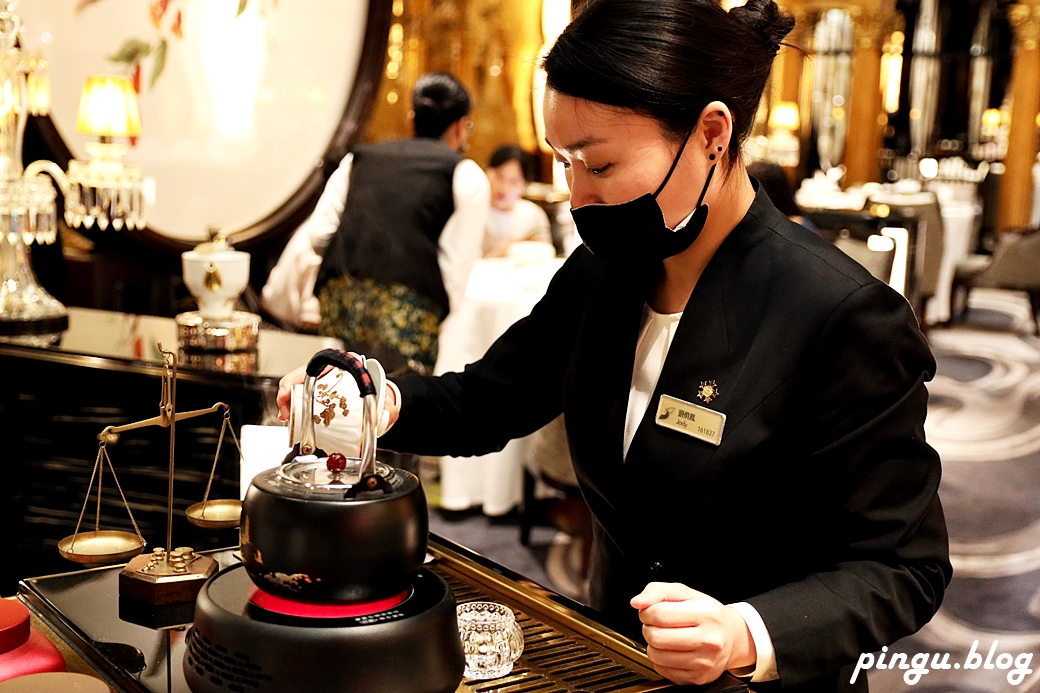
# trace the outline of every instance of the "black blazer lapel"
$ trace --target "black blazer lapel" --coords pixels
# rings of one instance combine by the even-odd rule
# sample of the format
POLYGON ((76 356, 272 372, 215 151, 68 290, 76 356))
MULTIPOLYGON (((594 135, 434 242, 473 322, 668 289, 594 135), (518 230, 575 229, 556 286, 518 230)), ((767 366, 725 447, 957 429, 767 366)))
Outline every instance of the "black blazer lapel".
MULTIPOLYGON (((771 232, 760 217, 771 223, 776 212, 760 190, 747 216, 732 231, 708 264, 685 308, 648 409, 633 440, 632 449, 640 449, 649 442, 648 433, 666 431, 653 421, 661 395, 666 394, 725 414, 727 418, 722 447, 726 445, 726 436, 760 401, 746 397, 734 398, 734 392, 768 392, 776 374, 771 372, 759 338, 759 328, 768 308, 766 299, 771 281, 772 269, 769 255, 754 250, 771 232), (708 403, 698 397, 702 382, 714 382, 717 395, 708 403), (750 355, 757 363, 753 373, 746 370, 750 355), (761 387, 748 387, 742 380, 754 379, 761 387)), ((715 446, 701 442, 695 447, 713 454, 715 446)), ((669 430, 668 437, 689 437, 669 430)), ((764 347, 778 349, 783 345, 772 344, 764 347)))
MULTIPOLYGON (((724 282, 726 259, 723 244, 704 271, 683 312, 656 387, 633 440, 626 466, 644 468, 654 456, 654 439, 660 436, 677 439, 685 443, 695 440, 684 434, 666 429, 656 424, 656 413, 661 396, 665 394, 725 413, 732 382, 729 371, 732 366, 733 346, 731 342, 724 282), (708 403, 697 398, 701 382, 715 381, 719 394, 708 403)), ((694 448, 710 455, 715 445, 697 440, 694 448)))
MULTIPOLYGON (((577 474, 586 492, 586 499, 607 528, 613 525, 608 518, 616 516, 617 510, 607 499, 620 497, 623 488, 622 455, 624 425, 642 311, 650 276, 630 270, 611 268, 590 301, 568 371, 565 388, 565 419, 577 474)), ((614 537, 622 546, 625 542, 619 537, 614 537)))

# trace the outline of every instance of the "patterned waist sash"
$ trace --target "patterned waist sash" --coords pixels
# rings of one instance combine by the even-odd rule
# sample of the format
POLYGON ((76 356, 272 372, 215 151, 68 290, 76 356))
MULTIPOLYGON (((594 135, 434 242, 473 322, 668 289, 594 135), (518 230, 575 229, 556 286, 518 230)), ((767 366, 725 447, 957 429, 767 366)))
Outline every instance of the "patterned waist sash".
MULTIPOLYGON (((328 280, 318 295, 321 318, 319 330, 320 335, 343 339, 347 349, 359 350, 369 346, 369 356, 385 359, 387 350, 410 362, 414 370, 417 363, 428 373, 432 373, 437 358, 439 329, 438 308, 432 300, 420 296, 401 284, 376 282, 370 279, 359 279, 349 276, 342 276, 328 280)), ((388 371, 394 370, 392 363, 383 363, 388 371)))

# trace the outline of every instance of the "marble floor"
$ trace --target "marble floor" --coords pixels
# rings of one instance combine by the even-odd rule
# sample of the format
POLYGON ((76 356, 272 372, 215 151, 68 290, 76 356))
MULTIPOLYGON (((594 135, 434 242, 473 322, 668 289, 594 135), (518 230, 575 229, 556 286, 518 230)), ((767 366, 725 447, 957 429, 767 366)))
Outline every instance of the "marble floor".
POLYGON ((929 389, 928 441, 939 451, 944 468, 940 492, 949 528, 954 576, 939 613, 923 630, 889 648, 888 655, 901 651, 911 658, 929 652, 928 674, 906 676, 909 670, 871 668, 869 675, 872 692, 903 693, 907 691, 1040 692, 1040 340, 1035 335, 1026 296, 1002 291, 975 290, 966 321, 954 327, 930 330, 929 339, 939 367, 929 389), (947 652, 949 668, 941 668, 947 652), (970 657, 973 647, 979 658, 970 657))

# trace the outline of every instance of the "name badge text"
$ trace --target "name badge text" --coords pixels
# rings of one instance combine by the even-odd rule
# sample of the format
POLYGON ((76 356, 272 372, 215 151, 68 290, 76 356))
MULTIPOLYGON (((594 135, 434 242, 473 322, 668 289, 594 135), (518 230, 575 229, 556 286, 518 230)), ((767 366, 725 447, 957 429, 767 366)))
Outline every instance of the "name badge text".
POLYGON ((655 418, 656 423, 661 426, 710 443, 717 446, 721 444, 722 434, 726 419, 725 414, 663 394, 660 399, 655 418))

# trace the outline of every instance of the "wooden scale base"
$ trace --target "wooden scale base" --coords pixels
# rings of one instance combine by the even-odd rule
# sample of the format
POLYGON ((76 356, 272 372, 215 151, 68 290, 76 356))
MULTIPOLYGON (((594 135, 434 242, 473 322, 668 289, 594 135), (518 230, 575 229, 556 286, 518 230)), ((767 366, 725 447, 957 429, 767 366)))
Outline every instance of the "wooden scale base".
POLYGON ((172 550, 168 561, 164 549, 156 547, 152 554, 136 556, 119 574, 119 596, 151 604, 168 604, 194 601, 206 580, 217 572, 217 563, 209 557, 195 554, 192 548, 183 547, 172 550))

